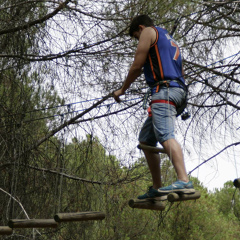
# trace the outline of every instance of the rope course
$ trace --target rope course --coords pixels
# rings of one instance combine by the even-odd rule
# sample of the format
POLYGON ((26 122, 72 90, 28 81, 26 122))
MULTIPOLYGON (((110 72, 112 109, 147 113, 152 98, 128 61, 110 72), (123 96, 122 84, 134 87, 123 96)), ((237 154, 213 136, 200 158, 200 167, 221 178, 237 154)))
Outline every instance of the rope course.
MULTIPOLYGON (((33 110, 22 113, 19 113, 11 114, 7 116, 2 116, 4 119, 4 117, 15 116, 26 114, 30 114, 32 113, 44 111, 52 109, 56 109, 64 107, 67 107, 68 111, 66 112, 61 113, 49 116, 33 119, 25 120, 21 123, 27 123, 35 121, 57 117, 60 117, 76 113, 82 112, 87 110, 87 108, 84 108, 72 111, 69 109, 71 109, 73 105, 82 104, 101 100, 102 98, 98 97, 100 98, 96 98, 80 101, 74 102, 61 105, 43 108, 33 110)), ((240 55, 240 51, 236 53, 208 65, 204 66, 204 68, 207 68, 216 64, 224 62, 226 60, 237 56, 240 55)), ((213 76, 214 77, 209 77, 205 79, 201 80, 197 80, 194 82, 189 83, 189 86, 194 84, 201 83, 205 84, 209 79, 215 77, 213 76)), ((134 98, 132 99, 124 100, 125 103, 141 99, 142 98, 134 98)), ((113 102, 112 103, 104 104, 101 105, 100 108, 107 106, 114 105, 117 103, 113 102)), ((188 76, 192 76, 198 73, 195 71, 193 72, 185 75, 188 76)), ((235 67, 233 64, 233 66, 231 66, 234 68, 221 73, 228 73, 232 71, 235 67)), ((218 75, 214 76, 217 77, 217 76, 218 75)))
MULTIPOLYGON (((161 211, 165 210, 166 204, 166 200, 167 200, 171 203, 175 202, 179 202, 189 200, 194 200, 198 199, 202 196, 201 195, 200 191, 195 191, 194 193, 188 194, 168 193, 170 194, 165 195, 151 199, 133 199, 129 200, 129 206, 132 208, 146 209, 153 210, 157 210, 161 211)), ((166 153, 164 149, 157 147, 150 146, 143 144, 139 144, 137 147, 142 150, 147 150, 151 152, 158 153, 162 153, 160 154, 166 153)))
MULTIPOLYGON (((200 199, 205 192, 196 191, 190 194, 171 193, 157 198, 140 200, 133 198, 144 189, 149 182, 149 173, 141 152, 136 149, 136 136, 143 118, 140 104, 143 100, 139 96, 146 89, 140 80, 127 94, 121 104, 116 104, 108 90, 118 86, 118 79, 123 76, 127 63, 120 62, 124 57, 131 56, 133 43, 124 50, 126 42, 119 40, 121 35, 125 36, 126 29, 121 29, 121 22, 130 20, 131 14, 124 16, 125 9, 114 9, 121 12, 121 17, 110 15, 111 19, 104 15, 98 18, 98 12, 90 11, 91 1, 66 1, 69 5, 64 11, 60 11, 61 15, 53 18, 53 33, 64 33, 64 19, 71 16, 71 26, 68 30, 71 35, 64 38, 65 45, 61 46, 63 40, 56 41, 60 35, 45 44, 41 38, 42 31, 39 35, 39 46, 43 48, 43 52, 30 50, 25 52, 25 46, 19 46, 20 56, 13 54, 4 60, 4 51, 1 55, 4 65, 0 65, 7 73, 1 79, 5 93, 1 98, 0 134, 1 160, 0 168, 2 175, 0 200, 2 204, 2 222, 0 228, 0 235, 7 235, 6 239, 52 239, 62 239, 66 237, 70 239, 90 239, 94 230, 94 239, 122 239, 139 239, 144 231, 150 227, 153 232, 161 232, 160 225, 171 226, 174 232, 181 228, 177 224, 182 221, 176 211, 185 212, 184 206, 193 206, 194 211, 189 207, 188 219, 194 219, 195 209, 201 209, 200 205, 205 198, 200 199), (13 84, 24 81, 23 72, 32 67, 34 73, 35 59, 40 67, 36 74, 43 73, 38 82, 30 84, 32 75, 28 77, 26 86, 19 84, 19 89, 13 84), (97 18, 78 33, 74 27, 79 26, 78 18, 84 23, 85 18, 97 18), (61 99, 52 99, 52 94, 59 91, 59 95, 69 94, 67 103, 61 104, 61 99), (30 97, 23 95, 40 86, 42 82, 47 85, 40 91, 35 93, 30 97), (119 28, 111 38, 114 19, 119 28), (16 60, 21 67, 14 77, 16 64, 10 64, 16 60), (101 34, 110 22, 109 36, 101 34), (41 96, 45 88, 51 92, 48 96, 41 96), (75 46, 71 45, 71 36, 77 39, 75 46), (92 30, 97 37, 86 37, 86 44, 84 34, 91 36, 92 30), (114 70, 112 61, 119 61, 114 70), (53 49, 48 49, 47 44, 52 45, 53 49), (39 95, 36 101, 34 94, 39 95), (93 211, 98 208, 104 211, 93 211), (106 96, 98 97, 106 92, 106 96), (92 65, 94 58, 97 63, 92 65), (173 224, 167 223, 168 218, 173 224), (54 32, 60 26, 61 30, 54 32), (9 80, 3 79, 9 75, 9 80), (157 225, 151 227, 152 222, 157 225), (114 53, 110 57, 112 49, 114 53), (34 108, 36 102, 38 107, 34 108), (118 53, 123 55, 118 57, 118 53)), ((197 89, 191 96, 189 105, 199 118, 193 118, 184 124, 177 134, 184 135, 184 130, 200 131, 205 132, 205 128, 199 128, 198 124, 210 107, 216 107, 217 111, 207 120, 217 119, 218 110, 222 106, 234 106, 238 111, 239 103, 228 97, 232 92, 238 93, 233 83, 239 84, 238 75, 240 51, 217 61, 211 60, 217 58, 213 55, 209 57, 211 64, 198 63, 191 51, 189 62, 185 62, 187 70, 186 79, 190 88, 195 84, 197 89), (196 123, 195 128, 191 126, 196 123)), ((179 17, 160 23, 172 25, 171 36, 180 27, 179 36, 184 38, 207 14, 214 15, 213 10, 230 2, 219 3, 211 7, 211 3, 204 2, 197 8, 189 5, 178 12, 167 13, 166 18, 177 15, 179 17), (202 9, 202 4, 204 9, 187 14, 181 12, 193 9, 202 9), (188 25, 189 18, 193 22, 188 25)), ((165 185, 175 177, 170 160, 166 156, 163 148, 138 144, 137 149, 148 150, 161 155, 162 180, 165 185)), ((190 174, 220 154, 240 144, 237 142, 232 144, 226 144, 211 157, 198 154, 204 160, 191 170, 190 174)), ((204 40, 190 34, 187 44, 183 41, 182 47, 194 52, 199 49, 189 49, 194 36, 200 45, 204 40)), ((235 179, 233 183, 237 190, 240 189, 240 179, 235 179)), ((230 112, 229 116, 221 115, 226 123, 234 113, 230 112)), ((11 5, 11 12, 15 12, 15 7, 23 3, 19 2, 11 5)), ((58 1, 49 1, 50 11, 58 1)), ((45 26, 51 30, 51 22, 46 22, 45 26)), ((31 34, 25 39, 31 45, 31 34)), ((29 27, 26 22, 22 34, 29 27)), ((17 21, 11 26, 18 26, 17 21)), ((43 16, 45 11, 39 11, 43 16)), ((46 37, 52 34, 47 32, 46 37)), ((162 236, 157 239, 166 239, 162 236)))

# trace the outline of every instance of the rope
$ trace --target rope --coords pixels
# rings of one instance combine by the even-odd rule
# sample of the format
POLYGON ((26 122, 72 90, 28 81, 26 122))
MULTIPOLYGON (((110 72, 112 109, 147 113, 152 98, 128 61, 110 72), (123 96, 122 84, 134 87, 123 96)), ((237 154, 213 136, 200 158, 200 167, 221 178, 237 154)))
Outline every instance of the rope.
MULTIPOLYGON (((171 144, 169 144, 169 156, 170 160, 172 163, 173 165, 172 155, 172 151, 171 144)), ((170 126, 170 104, 166 104, 168 105, 168 123, 170 126)), ((169 92, 169 87, 167 88, 168 90, 168 103, 170 101, 169 92)), ((171 173, 171 181, 173 184, 173 176, 171 173)))

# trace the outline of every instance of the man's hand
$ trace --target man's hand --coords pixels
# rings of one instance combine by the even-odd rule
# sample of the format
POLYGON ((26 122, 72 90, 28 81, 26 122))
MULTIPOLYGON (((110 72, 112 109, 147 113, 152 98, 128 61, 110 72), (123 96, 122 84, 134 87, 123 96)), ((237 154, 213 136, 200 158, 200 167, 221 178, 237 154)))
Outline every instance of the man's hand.
POLYGON ((121 101, 121 99, 119 97, 124 94, 122 90, 123 89, 120 89, 116 91, 113 93, 113 96, 116 102, 120 103, 121 101))

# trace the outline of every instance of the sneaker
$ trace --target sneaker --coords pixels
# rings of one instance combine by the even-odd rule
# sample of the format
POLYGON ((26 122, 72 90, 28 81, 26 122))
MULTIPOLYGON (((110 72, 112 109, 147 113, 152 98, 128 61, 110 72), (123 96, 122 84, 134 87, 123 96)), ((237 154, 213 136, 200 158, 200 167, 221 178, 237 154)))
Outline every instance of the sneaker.
POLYGON ((145 194, 138 196, 138 199, 141 199, 154 198, 163 196, 163 194, 162 194, 157 190, 155 189, 151 186, 145 194))
POLYGON ((173 183, 173 184, 166 187, 159 188, 158 191, 161 194, 166 194, 174 192, 177 193, 187 193, 185 194, 195 193, 195 190, 191 181, 190 181, 187 183, 179 180, 173 183))

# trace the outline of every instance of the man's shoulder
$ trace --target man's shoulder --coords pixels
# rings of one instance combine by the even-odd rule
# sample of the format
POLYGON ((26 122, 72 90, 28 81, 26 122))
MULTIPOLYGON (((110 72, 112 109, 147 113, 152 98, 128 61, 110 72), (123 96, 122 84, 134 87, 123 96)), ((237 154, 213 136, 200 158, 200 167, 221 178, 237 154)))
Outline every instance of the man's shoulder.
POLYGON ((144 33, 145 37, 152 39, 151 40, 152 45, 155 41, 156 39, 156 28, 154 27, 147 27, 144 29, 144 33))
POLYGON ((155 32, 156 30, 154 29, 157 29, 153 26, 149 27, 145 27, 144 30, 146 32, 155 32))

